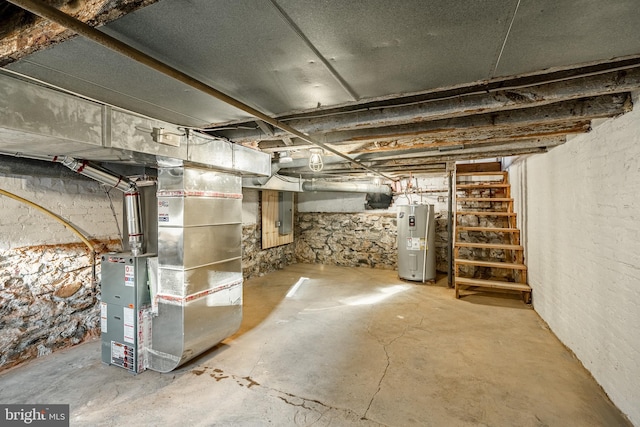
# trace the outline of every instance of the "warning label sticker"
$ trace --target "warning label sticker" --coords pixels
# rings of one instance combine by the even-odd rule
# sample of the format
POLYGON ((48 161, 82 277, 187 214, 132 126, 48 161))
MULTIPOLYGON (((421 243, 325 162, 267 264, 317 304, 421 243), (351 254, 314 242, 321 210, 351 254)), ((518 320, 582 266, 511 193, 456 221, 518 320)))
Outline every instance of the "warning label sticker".
POLYGON ((129 370, 135 371, 134 359, 134 351, 132 347, 113 341, 111 341, 111 364, 122 367, 129 370))
POLYGON ((134 309, 126 307, 124 307, 123 310, 124 339, 125 342, 134 343, 135 337, 135 331, 134 327, 135 323, 134 313, 134 309))
POLYGON ((426 246, 424 238, 414 237, 410 237, 408 238, 407 239, 407 250, 417 251, 424 250, 425 250, 426 246))
POLYGON ((125 275, 124 280, 125 286, 128 286, 132 287, 134 286, 135 278, 135 270, 133 265, 126 265, 125 268, 125 275))
POLYGON ((105 302, 101 302, 101 332, 103 333, 107 333, 107 323, 108 318, 107 307, 107 303, 105 302))

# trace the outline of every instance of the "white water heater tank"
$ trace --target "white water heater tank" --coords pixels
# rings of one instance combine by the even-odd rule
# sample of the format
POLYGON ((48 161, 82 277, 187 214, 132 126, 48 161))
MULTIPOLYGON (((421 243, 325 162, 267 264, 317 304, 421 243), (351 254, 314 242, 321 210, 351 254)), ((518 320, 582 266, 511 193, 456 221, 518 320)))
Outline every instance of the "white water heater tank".
POLYGON ((427 282, 436 279, 435 242, 435 214, 433 205, 406 205, 398 207, 397 220, 398 272, 400 278, 415 281, 427 282))

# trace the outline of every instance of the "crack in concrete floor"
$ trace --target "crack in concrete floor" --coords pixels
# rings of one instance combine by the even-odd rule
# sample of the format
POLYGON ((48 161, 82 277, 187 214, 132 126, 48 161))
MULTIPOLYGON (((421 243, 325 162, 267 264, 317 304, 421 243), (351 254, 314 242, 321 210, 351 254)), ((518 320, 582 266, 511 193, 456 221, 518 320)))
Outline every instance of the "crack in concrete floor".
MULTIPOLYGON (((355 411, 351 409, 338 407, 327 404, 319 400, 301 396, 281 390, 259 383, 249 376, 244 376, 227 373, 223 369, 204 366, 205 367, 191 369, 189 372, 197 376, 200 376, 207 373, 217 382, 229 378, 235 381, 240 386, 249 389, 253 387, 265 389, 267 393, 289 405, 314 412, 320 416, 309 424, 306 415, 301 417, 301 424, 295 423, 299 425, 312 425, 317 423, 323 419, 330 411, 334 411, 343 415, 347 418, 356 418, 360 420, 369 422, 382 427, 388 426, 367 417, 366 414, 360 415, 355 411), (320 410, 318 406, 324 409, 320 410), (245 385, 242 380, 246 381, 245 385)), ((393 343, 397 339, 401 337, 402 335, 393 339, 389 344, 393 343)), ((372 398, 369 407, 371 406, 372 398)))

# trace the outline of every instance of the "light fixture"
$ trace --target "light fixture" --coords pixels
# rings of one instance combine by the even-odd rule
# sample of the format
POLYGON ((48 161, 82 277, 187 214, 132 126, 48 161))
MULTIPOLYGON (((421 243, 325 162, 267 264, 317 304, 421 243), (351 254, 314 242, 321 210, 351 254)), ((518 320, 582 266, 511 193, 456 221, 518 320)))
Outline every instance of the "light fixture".
POLYGON ((321 171, 324 168, 322 156, 323 150, 319 148, 312 148, 309 150, 311 154, 309 158, 309 167, 312 171, 317 172, 321 171))

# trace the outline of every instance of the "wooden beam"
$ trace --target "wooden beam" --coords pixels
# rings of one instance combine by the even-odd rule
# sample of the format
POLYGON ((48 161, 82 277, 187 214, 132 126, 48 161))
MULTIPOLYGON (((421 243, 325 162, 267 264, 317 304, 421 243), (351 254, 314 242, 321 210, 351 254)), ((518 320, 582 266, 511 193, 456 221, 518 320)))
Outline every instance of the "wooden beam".
MULTIPOLYGON (((409 149, 434 149, 455 146, 462 144, 493 143, 517 140, 525 140, 535 138, 550 137, 589 132, 591 128, 589 121, 571 121, 563 123, 553 121, 549 123, 516 126, 496 126, 484 128, 457 128, 431 132, 414 136, 403 136, 396 138, 384 138, 380 140, 351 142, 334 146, 340 149, 343 153, 356 154, 390 151, 397 151, 409 149)), ((260 146, 261 151, 268 152, 282 151, 282 144, 271 145, 265 148, 262 142, 260 146)), ((302 151, 314 147, 307 144, 295 144, 287 147, 293 151, 302 151)))
POLYGON ((369 153, 405 149, 423 149, 446 148, 463 144, 473 144, 484 143, 488 144, 536 138, 559 136, 578 133, 585 133, 591 130, 590 122, 586 121, 567 123, 553 123, 549 125, 533 126, 527 126, 519 128, 495 129, 483 132, 472 129, 462 129, 458 131, 447 132, 444 134, 438 133, 434 136, 430 134, 414 138, 389 141, 378 141, 364 145, 357 144, 357 148, 349 150, 346 146, 344 151, 351 154, 369 153))
MULTIPOLYGON (((435 99, 416 104, 352 112, 325 117, 292 120, 287 123, 302 132, 311 134, 384 127, 451 118, 468 116, 544 106, 564 101, 632 91, 640 88, 640 67, 628 70, 611 72, 593 76, 575 78, 567 81, 548 83, 542 85, 478 94, 465 95, 449 99, 435 99)), ((239 140, 244 137, 241 133, 237 133, 230 139, 239 140)))
POLYGON ((304 133, 324 133, 341 130, 348 130, 414 123, 424 121, 458 117, 542 106, 567 100, 633 91, 640 88, 640 68, 623 71, 616 71, 594 76, 576 78, 568 81, 556 82, 529 87, 462 96, 451 99, 439 99, 413 105, 354 112, 348 114, 312 119, 292 120, 287 123, 304 133))
MULTIPOLYGON (((535 124, 586 120, 616 116, 631 111, 632 107, 631 95, 627 92, 619 94, 611 94, 564 101, 547 105, 459 117, 402 124, 395 123, 388 121, 383 127, 371 127, 346 130, 332 130, 322 133, 322 139, 328 143, 333 144, 349 142, 391 139, 406 136, 418 136, 426 133, 451 131, 463 128, 475 128, 479 131, 492 128, 531 125, 535 124)), ((268 136, 256 131, 245 131, 228 135, 236 143, 260 142, 260 149, 269 148, 278 143, 281 137, 277 135, 268 136)))
POLYGON ((471 116, 424 122, 414 124, 328 133, 322 136, 327 143, 335 144, 349 142, 390 140, 405 137, 429 135, 441 135, 443 139, 460 132, 488 133, 515 128, 534 127, 571 122, 591 120, 598 118, 614 117, 632 111, 632 101, 630 93, 623 93, 562 102, 545 106, 471 116))
MULTIPOLYGON (((32 18, 31 14, 11 4, 10 12, 0 17, 0 26, 2 30, 0 34, 0 66, 4 66, 30 54, 76 36, 76 34, 53 22, 36 17, 32 18)), ((91 0, 87 1, 67 1, 58 9, 94 27, 101 26, 138 9, 154 3, 159 0, 124 0, 115 2, 110 0, 91 0)))

